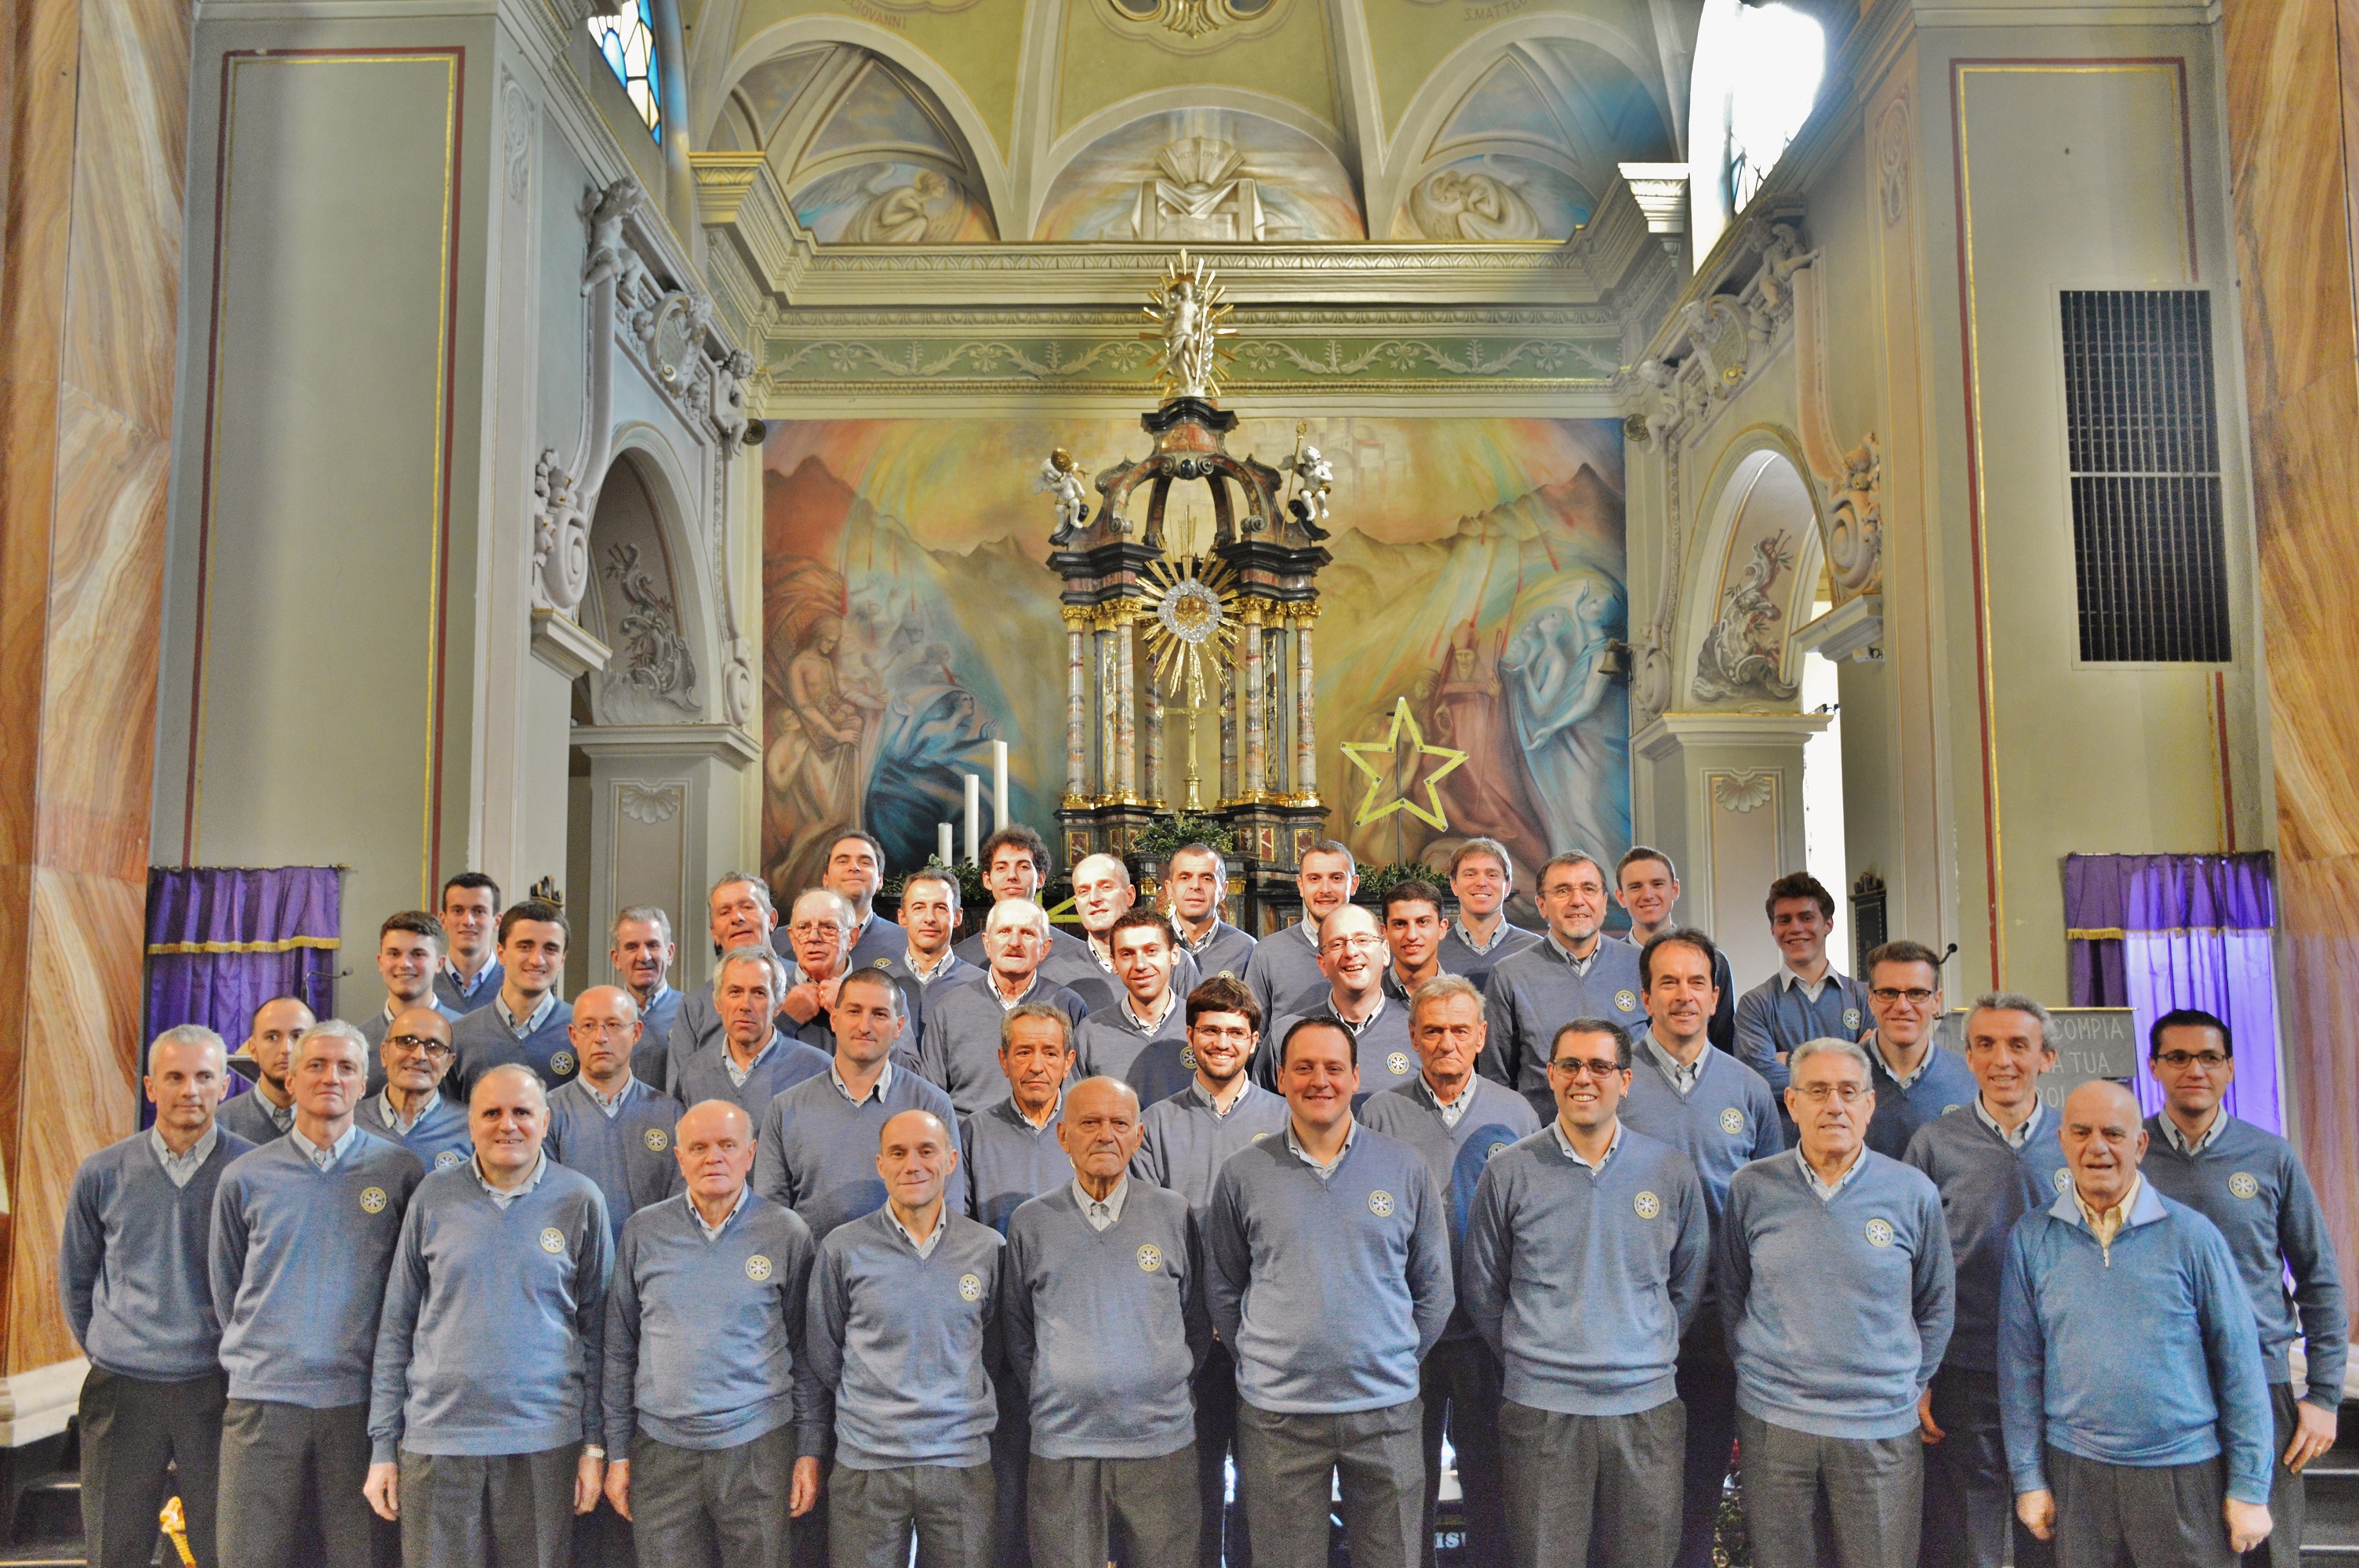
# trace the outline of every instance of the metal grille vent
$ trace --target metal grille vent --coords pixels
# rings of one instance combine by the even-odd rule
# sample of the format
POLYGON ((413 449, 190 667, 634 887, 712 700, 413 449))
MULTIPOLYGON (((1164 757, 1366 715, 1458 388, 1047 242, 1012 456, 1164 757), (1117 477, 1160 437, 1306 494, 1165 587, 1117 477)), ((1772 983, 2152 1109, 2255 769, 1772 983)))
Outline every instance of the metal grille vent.
POLYGON ((2164 291, 2066 291, 2061 300, 2069 464, 2073 521, 2081 657, 2085 662, 2226 662, 2232 655, 2208 290, 2164 291))

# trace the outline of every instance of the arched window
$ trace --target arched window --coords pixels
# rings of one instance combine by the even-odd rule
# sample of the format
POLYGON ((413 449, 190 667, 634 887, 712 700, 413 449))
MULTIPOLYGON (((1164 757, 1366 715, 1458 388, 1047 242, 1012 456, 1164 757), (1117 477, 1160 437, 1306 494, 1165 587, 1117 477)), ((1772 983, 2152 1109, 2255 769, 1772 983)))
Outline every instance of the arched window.
POLYGON ((1738 0, 1706 0, 1691 80, 1690 185, 1693 252, 1699 264, 1728 224, 1744 211, 1808 116, 1818 94, 1825 66, 1825 38, 1818 21, 1787 4, 1749 5, 1738 0))
POLYGON ((601 51, 657 142, 662 142, 663 117, 656 59, 656 43, 647 0, 626 0, 617 15, 592 16, 587 25, 601 51))

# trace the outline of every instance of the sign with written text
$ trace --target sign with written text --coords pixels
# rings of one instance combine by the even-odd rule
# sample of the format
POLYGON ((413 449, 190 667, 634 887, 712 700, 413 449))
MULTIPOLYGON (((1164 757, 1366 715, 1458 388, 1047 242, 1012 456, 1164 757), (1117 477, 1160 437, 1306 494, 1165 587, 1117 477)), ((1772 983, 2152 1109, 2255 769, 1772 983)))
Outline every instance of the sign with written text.
MULTIPOLYGON (((2127 1081, 2134 1077, 2142 1045, 2132 1011, 2126 1008, 2050 1008, 2049 1035, 2057 1051, 2056 1065, 2038 1081, 2041 1102, 2058 1108, 2071 1090, 2096 1077, 2127 1081)), ((1962 1053, 1965 1043, 1965 1022, 1970 1010, 1958 1009, 1944 1016, 1939 1026, 1938 1044, 1962 1053)))

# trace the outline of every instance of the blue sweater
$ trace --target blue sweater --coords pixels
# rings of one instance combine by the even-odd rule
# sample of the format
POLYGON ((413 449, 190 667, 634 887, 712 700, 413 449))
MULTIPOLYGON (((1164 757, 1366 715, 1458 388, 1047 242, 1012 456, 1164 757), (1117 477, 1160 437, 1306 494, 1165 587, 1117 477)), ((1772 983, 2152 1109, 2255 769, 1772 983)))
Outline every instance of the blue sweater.
MULTIPOLYGON (((1006 1014, 987 973, 938 989, 929 997, 917 1060, 919 1073, 945 1092, 962 1117, 984 1109, 1007 1093, 1007 1079, 1000 1061, 1001 1031, 1006 1014)), ((1076 1030, 1087 1011, 1079 998, 1038 974, 1023 1000, 1060 1008, 1076 1030)))
POLYGON ((1524 1095, 1543 1122, 1558 1114, 1547 1074, 1553 1035, 1563 1024, 1582 1017, 1615 1021, 1635 1034, 1645 1028, 1637 949, 1612 937, 1601 937, 1584 975, 1552 942, 1545 937, 1493 966, 1484 986, 1488 1031, 1485 1048, 1477 1058, 1478 1070, 1524 1095))
POLYGON ((2032 1133, 2019 1152, 1981 1120, 1971 1099, 1964 1108, 1943 1115, 1919 1130, 1908 1145, 1905 1161, 1932 1180, 1940 1195, 1956 1276, 1955 1325, 1943 1364, 1989 1374, 1998 1366, 1999 1289, 2010 1234, 2021 1217, 2070 1190, 2070 1175, 2060 1149, 2059 1112, 2043 1105, 2036 1109, 2032 1133))
MULTIPOLYGON (((1408 1085, 1419 1075, 1419 1066, 1408 1035, 1408 1009, 1406 1002, 1386 993, 1378 1010, 1353 1036, 1360 1086, 1353 1099, 1355 1114, 1375 1095, 1408 1085)), ((1268 1023, 1251 1064, 1256 1082, 1274 1092, 1281 1092, 1278 1054, 1288 1031, 1302 1018, 1325 1018, 1341 1023, 1331 990, 1298 1011, 1282 1015, 1268 1023)))
POLYGON ((229 1164, 255 1146, 230 1132, 217 1131, 214 1149, 183 1188, 171 1184, 145 1130, 88 1156, 75 1173, 62 1226, 59 1283, 69 1325, 92 1364, 120 1377, 177 1382, 217 1372, 220 1329, 210 1282, 208 1244, 217 1187, 229 1164))
POLYGON ((1181 949, 1195 965, 1201 979, 1223 978, 1243 980, 1247 972, 1252 956, 1257 946, 1256 938, 1216 916, 1213 928, 1201 946, 1190 946, 1182 935, 1181 949))
POLYGON ((673 1097, 685 1108, 710 1100, 726 1100, 741 1107, 752 1125, 759 1129, 771 1100, 778 1094, 828 1072, 832 1061, 829 1054, 775 1032, 767 1054, 759 1057, 741 1086, 731 1077, 727 1043, 710 1046, 687 1062, 672 1064, 673 1097))
MULTIPOLYGON (((649 1070, 660 1069, 665 1077, 661 1087, 678 1097, 679 1075, 687 1063, 707 1048, 721 1043, 726 1035, 711 988, 701 986, 683 993, 668 1035, 666 1049, 660 1060, 649 1056, 649 1070)), ((648 1049, 645 1039, 634 1055, 634 1073, 639 1072, 639 1054, 648 1049)))
POLYGON ((1257 1409, 1278 1413, 1342 1413, 1393 1407, 1418 1396, 1420 1362, 1439 1340, 1455 1303, 1443 1204, 1422 1159, 1407 1145, 1360 1126, 1331 1174, 1323 1177, 1294 1152, 1286 1130, 1253 1145, 1222 1166, 1204 1229, 1212 1317, 1215 1330, 1236 1360, 1239 1395, 1257 1409))
POLYGON ((1218 1113, 1201 1086, 1194 1084, 1172 1097, 1147 1108, 1141 1119, 1142 1142, 1131 1163, 1132 1176, 1175 1191, 1189 1201, 1201 1228, 1207 1215, 1217 1173, 1230 1158, 1256 1141, 1283 1133, 1290 1115, 1285 1099, 1247 1080, 1225 1117, 1218 1113))
POLYGON ((979 968, 962 959, 953 951, 948 967, 937 972, 930 980, 920 981, 912 970, 906 954, 883 965, 886 973, 894 980, 903 997, 904 1026, 898 1045, 913 1054, 920 1038, 927 999, 945 987, 975 979, 983 973, 979 968))
POLYGON ((822 1432, 816 1383, 805 1350, 805 1314, 815 1249, 807 1227, 790 1211, 749 1193, 715 1238, 708 1240, 686 1193, 639 1209, 623 1227, 607 1303, 603 1386, 604 1443, 611 1459, 627 1459, 637 1431, 672 1446, 708 1451, 737 1446, 795 1421, 799 1454, 819 1454, 822 1432))
POLYGON ((1193 1074, 1192 1055, 1185 1067, 1180 1063, 1187 1051, 1185 999, 1176 994, 1162 1024, 1144 1032, 1135 1025, 1122 1004, 1089 1014, 1076 1031, 1076 1058, 1071 1080, 1101 1076, 1125 1080, 1138 1095, 1143 1107, 1179 1090, 1193 1074))
POLYGON ((853 1469, 885 1469, 920 1465, 968 1467, 988 1462, 988 1435, 996 1424, 995 1393, 988 1371, 1000 1361, 997 1305, 1003 1242, 997 1232, 945 1208, 931 1252, 921 1259, 887 1210, 841 1226, 820 1244, 808 1314, 809 1351, 820 1383, 832 1405, 839 1463, 853 1469))
POLYGON ((465 1162, 473 1155, 467 1108, 440 1093, 434 1103, 413 1122, 407 1133, 397 1130, 380 1093, 368 1096, 355 1108, 354 1121, 375 1136, 397 1143, 412 1152, 429 1170, 445 1170, 465 1162))
POLYGON ((577 1079, 561 1087, 549 1096, 549 1121, 546 1145, 549 1157, 592 1179, 606 1202, 610 1228, 618 1239, 625 1223, 637 1210, 683 1191, 684 1184, 672 1145, 674 1129, 682 1113, 679 1103, 633 1077, 626 1079, 621 1104, 610 1118, 592 1097, 588 1085, 577 1079))
MULTIPOLYGON (((1095 951, 1085 938, 1068 945, 1053 946, 1040 966, 1039 976, 1071 992, 1078 1000, 1082 1016, 1114 1008, 1126 994, 1126 989, 1111 968, 1100 963, 1095 951)), ((1195 964, 1184 952, 1175 954, 1170 989, 1183 999, 1200 982, 1195 964)))
MULTIPOLYGON (((883 1125, 893 1116, 912 1108, 931 1111, 956 1137, 959 1122, 946 1095, 926 1080, 896 1065, 888 1084, 859 1106, 853 1105, 830 1072, 824 1072, 774 1098, 757 1126, 756 1157, 752 1184, 763 1196, 793 1208, 811 1229, 815 1241, 823 1241, 836 1227, 882 1208, 887 1195, 876 1167, 883 1125)), ((968 1207, 964 1160, 951 1177, 946 1202, 955 1213, 968 1207)))
POLYGON ((1019 1386, 1028 1391, 1032 1453, 1049 1459, 1153 1458, 1190 1446, 1194 1437, 1191 1380, 1211 1345, 1199 1236, 1189 1206, 1180 1195, 1132 1180, 1125 1190, 1119 1219, 1100 1232, 1087 1224, 1070 1179, 1015 1211, 1003 1265, 1003 1311, 1009 1363, 1019 1386))
POLYGON ((2305 1343, 2307 1399, 2330 1412, 2340 1407, 2348 1345, 2348 1322, 2336 1255, 2321 1206, 2297 1154, 2288 1141, 2239 1119, 2230 1118, 2212 1141, 2190 1156, 2172 1146, 2159 1114, 2147 1122, 2150 1141, 2142 1172, 2159 1193, 2203 1214, 2223 1232, 2248 1292, 2257 1320, 2266 1377, 2272 1382, 2290 1381, 2289 1346, 2298 1337, 2305 1343), (2289 1270, 2294 1282, 2289 1293, 2285 1280, 2289 1270))
POLYGON ((1779 1097, 1790 1080, 1787 1064, 1777 1060, 1777 1055, 1813 1038, 1858 1039, 1874 1025, 1864 983, 1829 968, 1815 1003, 1801 988, 1786 984, 1787 970, 1781 963, 1777 971, 1738 1000, 1735 1020, 1735 1054, 1760 1074, 1779 1097))
POLYGON ((495 957, 476 975, 473 989, 462 994, 447 968, 437 969, 434 985, 437 1000, 444 1009, 464 1015, 487 1007, 499 994, 504 982, 504 965, 495 957))
POLYGON ((221 1363, 228 1374, 228 1397, 326 1409, 364 1404, 368 1399, 378 1319, 389 1268, 410 1197, 425 1173, 416 1154, 361 1130, 341 1157, 324 1173, 291 1138, 282 1138, 239 1159, 223 1174, 216 1198, 209 1253, 212 1297, 222 1307, 221 1363))
POLYGON ((1962 1055, 1937 1045, 1931 1047, 1919 1075, 1905 1090, 1889 1071, 1872 1042, 1865 1046, 1872 1065, 1871 1086, 1877 1101, 1865 1136, 1869 1148, 1892 1159, 1903 1159, 1915 1134, 1955 1108, 1968 1113, 1981 1091, 1962 1055))
POLYGON ((509 1028, 496 1005, 476 1007, 451 1029, 455 1058, 446 1081, 452 1096, 463 1106, 471 1099, 473 1085, 495 1066, 512 1064, 527 1066, 540 1077, 545 1087, 552 1089, 575 1076, 579 1066, 570 1035, 571 1006, 560 999, 537 1025, 522 1035, 509 1028))
MULTIPOLYGON (((1445 1203, 1453 1259, 1459 1258, 1478 1183, 1490 1161, 1540 1128, 1538 1119, 1522 1096, 1478 1076, 1468 1085, 1475 1098, 1453 1128, 1445 1122, 1432 1091, 1421 1073, 1407 1085, 1367 1099, 1359 1113, 1361 1124, 1408 1145, 1421 1154, 1445 1203)), ((1445 1330, 1444 1338, 1472 1337, 1475 1330, 1462 1298, 1445 1330)))
MULTIPOLYGON (((1319 966, 1316 926, 1299 921, 1258 940, 1244 970, 1244 981, 1260 1007, 1265 1024, 1284 1014, 1299 1012, 1317 1004, 1332 988, 1319 966)), ((1274 1039, 1265 1032, 1265 1049, 1274 1053, 1274 1039)))
POLYGON ((603 1424, 600 1391, 604 1306, 614 1248, 602 1195, 591 1180, 552 1162, 544 1163, 535 1186, 501 1210, 484 1190, 473 1162, 424 1178, 412 1197, 389 1278, 375 1343, 369 1421, 374 1463, 397 1462, 399 1448, 425 1454, 495 1455, 533 1453, 597 1439, 603 1424))
MULTIPOLYGON (((223 1100, 216 1112, 217 1124, 225 1131, 233 1133, 257 1146, 272 1141, 285 1135, 286 1130, 273 1116, 267 1102, 257 1089, 249 1089, 223 1100)), ((293 1112, 291 1105, 287 1113, 290 1127, 293 1112)))
POLYGON ((1929 1178, 1908 1166, 1864 1149, 1835 1193, 1823 1200, 1811 1189, 1800 1152, 1766 1159, 1738 1172, 1731 1184, 1717 1241, 1719 1302, 1736 1371, 1738 1407, 1761 1420, 1817 1436, 1858 1439, 1895 1438, 1918 1427, 1918 1399, 1941 1362, 1953 1322, 1954 1272, 1939 1195, 1929 1178))
POLYGON ((1484 987, 1491 972, 1501 960, 1527 949, 1543 940, 1538 934, 1503 923, 1491 946, 1479 953, 1460 936, 1458 922, 1450 922, 1437 951, 1442 971, 1463 978, 1479 987, 1484 987))
POLYGON ((1710 1265, 1711 1234, 1701 1184, 1683 1153, 1626 1128, 1600 1171, 1593 1172, 1565 1155, 1552 1129, 1527 1137, 1486 1163, 1477 1184, 1472 1218, 1460 1256, 1461 1299, 1479 1335, 1504 1365, 1506 1397, 1523 1406, 1569 1414, 1619 1415, 1652 1409, 1672 1399, 1680 1340, 1701 1304, 1710 1265))
POLYGON ((1746 1163, 1781 1151, 1786 1145, 1770 1089, 1758 1075, 1731 1056, 1707 1046, 1700 1055, 1704 1070, 1693 1087, 1683 1095, 1656 1060, 1643 1035, 1633 1050, 1632 1085, 1619 1113, 1625 1125, 1687 1153, 1703 1184, 1708 1212, 1716 1227, 1733 1176, 1746 1163))
POLYGON ((1015 1106, 1011 1097, 962 1121, 960 1132, 970 1215, 1005 1237, 1016 1207, 1073 1178, 1071 1164, 1060 1141, 1061 1105, 1051 1113, 1046 1124, 1036 1130, 1015 1106))
POLYGON ((2227 1497, 2260 1505, 2267 1502, 2275 1460, 2274 1428, 2252 1309, 2227 1245, 2215 1226, 2191 1209, 2163 1197, 2143 1180, 2127 1220, 2105 1250, 2082 1221, 2072 1192, 2026 1216, 2013 1231, 2002 1281, 1999 1389, 2008 1467, 2016 1493, 2047 1489, 2045 1445, 2103 1463, 2147 1468, 2193 1464, 2226 1452, 2227 1497))

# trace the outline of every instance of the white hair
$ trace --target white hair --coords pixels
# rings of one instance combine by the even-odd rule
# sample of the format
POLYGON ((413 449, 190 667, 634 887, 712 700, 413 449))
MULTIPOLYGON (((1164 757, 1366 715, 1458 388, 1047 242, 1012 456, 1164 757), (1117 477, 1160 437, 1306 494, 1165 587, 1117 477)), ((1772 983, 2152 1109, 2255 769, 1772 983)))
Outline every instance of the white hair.
POLYGON ((749 945, 732 949, 722 957, 714 968, 712 988, 716 1000, 720 996, 726 974, 732 964, 756 962, 765 965, 769 977, 774 998, 782 998, 788 988, 788 973, 785 964, 772 949, 765 946, 749 945))
POLYGON ((303 1059, 305 1047, 315 1039, 331 1039, 346 1041, 357 1046, 364 1065, 369 1061, 373 1054, 369 1042, 358 1027, 342 1019, 332 1018, 316 1022, 298 1037, 291 1054, 291 1061, 299 1066, 303 1059))
POLYGON ((228 1050, 224 1039, 216 1032, 203 1024, 185 1023, 163 1030, 151 1043, 148 1051, 148 1068, 152 1072, 156 1051, 166 1044, 210 1047, 219 1054, 225 1065, 228 1050))
POLYGON ((1788 1065, 1790 1075, 1798 1072, 1802 1063, 1810 1057, 1821 1054, 1839 1055, 1854 1062, 1859 1067, 1863 1083, 1873 1084, 1873 1072, 1866 1049, 1856 1042, 1834 1037, 1820 1037, 1804 1042, 1790 1050, 1788 1065))
POLYGON ((816 901, 826 903, 840 923, 848 930, 857 923, 857 915, 849 901, 831 889, 812 887, 797 895, 789 908, 789 923, 797 918, 805 905, 816 901))
POLYGON ((1002 911, 1011 911, 1015 918, 1028 919, 1045 941, 1051 934, 1050 923, 1045 909, 1034 900, 1021 897, 1010 897, 996 901, 985 920, 985 931, 1004 923, 1000 918, 1002 911))

